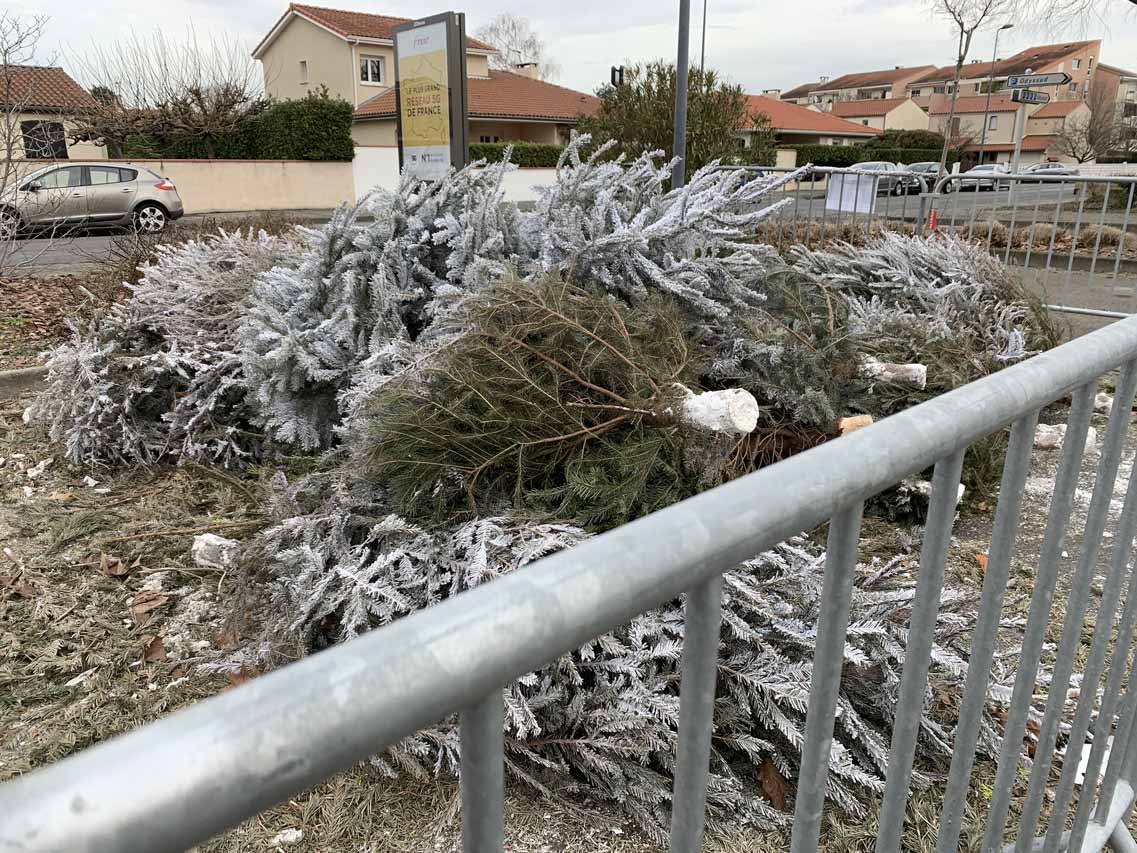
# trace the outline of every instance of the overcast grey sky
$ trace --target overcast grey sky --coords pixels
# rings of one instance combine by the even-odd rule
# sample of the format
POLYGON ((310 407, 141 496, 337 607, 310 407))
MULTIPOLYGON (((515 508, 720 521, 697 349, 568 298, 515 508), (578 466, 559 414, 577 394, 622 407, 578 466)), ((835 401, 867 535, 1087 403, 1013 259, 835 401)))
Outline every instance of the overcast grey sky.
MULTIPOLYGON (((914 64, 954 62, 955 41, 949 24, 932 17, 920 0, 708 0, 706 43, 707 64, 752 92, 775 87, 785 88, 826 75, 914 64)), ((558 83, 589 92, 607 79, 609 65, 675 56, 678 0, 557 0, 551 3, 520 0, 459 0, 424 6, 421 0, 309 0, 314 4, 411 17, 452 9, 465 12, 470 33, 499 11, 511 11, 529 18, 562 68, 558 83)), ((9 0, 16 11, 30 14, 47 9, 51 17, 41 53, 67 67, 69 52, 87 50, 93 41, 107 43, 135 31, 145 32, 161 26, 170 37, 181 34, 191 22, 199 34, 220 31, 246 39, 251 48, 287 7, 285 0, 56 0, 9 0)), ((1106 0, 1106 20, 1087 24, 1085 31, 1051 34, 1028 31, 1024 21, 1002 35, 999 52, 1002 57, 1033 44, 1084 37, 1104 39, 1102 61, 1137 69, 1137 7, 1124 0, 1106 0)), ((698 63, 702 1, 692 0, 692 61, 698 63)), ((986 59, 991 56, 993 33, 978 35, 971 56, 986 59)))

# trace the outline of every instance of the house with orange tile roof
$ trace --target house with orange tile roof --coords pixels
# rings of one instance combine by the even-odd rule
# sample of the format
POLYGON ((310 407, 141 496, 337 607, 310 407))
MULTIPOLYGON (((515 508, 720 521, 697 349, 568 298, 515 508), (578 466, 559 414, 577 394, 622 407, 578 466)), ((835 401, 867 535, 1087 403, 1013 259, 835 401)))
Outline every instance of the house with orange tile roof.
MULTIPOLYGON (((760 95, 747 95, 749 116, 765 115, 769 120, 771 128, 775 131, 777 143, 782 145, 803 144, 826 144, 843 145, 860 143, 881 133, 879 129, 848 121, 829 113, 760 95)), ((743 129, 738 132, 748 142, 749 131, 743 129)))
MULTIPOLYGON (((393 147, 397 144, 395 112, 393 27, 410 19, 292 3, 254 50, 253 56, 262 63, 266 94, 278 98, 299 98, 322 87, 355 106, 352 135, 357 145, 393 147)), ((476 38, 466 37, 468 104, 471 142, 527 141, 545 143, 564 143, 581 116, 593 113, 600 103, 596 97, 536 79, 535 68, 527 64, 510 71, 490 70, 489 59, 497 50, 476 38)))
POLYGON ((10 138, 4 141, 4 146, 13 150, 3 152, 2 156, 12 159, 100 159, 106 156, 105 146, 86 142, 76 143, 70 140, 71 123, 68 117, 94 104, 92 96, 60 67, 21 65, 8 65, 0 69, 0 107, 12 118, 10 138))
POLYGON ((832 114, 843 119, 881 130, 927 130, 929 125, 928 115, 912 99, 905 97, 896 98, 851 100, 835 102, 832 106, 832 114))

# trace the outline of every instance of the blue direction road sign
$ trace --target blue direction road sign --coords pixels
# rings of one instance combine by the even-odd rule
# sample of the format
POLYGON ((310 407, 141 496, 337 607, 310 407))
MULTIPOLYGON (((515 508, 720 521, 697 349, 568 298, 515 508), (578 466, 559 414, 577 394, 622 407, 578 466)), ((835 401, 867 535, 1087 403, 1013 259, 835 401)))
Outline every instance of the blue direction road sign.
POLYGON ((1051 98, 1047 93, 1035 91, 1028 89, 1015 89, 1012 93, 1012 102, 1031 104, 1045 104, 1049 102, 1051 98))
POLYGON ((1042 86, 1063 85, 1069 83, 1072 79, 1070 75, 1063 72, 1026 75, 1009 75, 1007 84, 1008 88, 1027 88, 1033 86, 1042 86))

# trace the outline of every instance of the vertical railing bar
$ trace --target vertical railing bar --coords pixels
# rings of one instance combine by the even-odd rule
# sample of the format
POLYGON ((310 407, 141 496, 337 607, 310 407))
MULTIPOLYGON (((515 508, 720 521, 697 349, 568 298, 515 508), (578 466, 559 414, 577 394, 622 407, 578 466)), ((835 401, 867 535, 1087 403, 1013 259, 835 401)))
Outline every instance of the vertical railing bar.
POLYGON ((956 740, 948 779, 936 848, 937 853, 956 853, 982 715, 987 703, 988 680, 1000 622, 1011 557, 1016 541, 1025 481, 1029 473, 1031 455, 1039 413, 1036 409, 1016 421, 1012 427, 999 493, 999 498, 980 602, 977 624, 972 638, 963 701, 956 730, 956 740))
POLYGON ((723 579, 720 573, 687 590, 684 611, 684 641, 681 664, 680 713, 670 841, 670 853, 697 853, 701 850, 704 827, 720 635, 723 579))
MULTIPOLYGON (((813 223, 812 211, 816 181, 810 183, 810 189, 807 207, 807 220, 805 228, 805 239, 801 240, 804 245, 809 246, 810 244, 809 236, 811 232, 813 223)), ((800 192, 801 183, 799 180, 798 184, 800 192)))
POLYGON ((1078 239, 1080 233, 1084 211, 1086 198, 1088 194, 1088 185, 1083 185, 1083 191, 1079 200, 1079 204, 1075 224, 1075 228, 1072 237, 1070 252, 1064 286, 1068 290, 1072 276, 1072 272, 1078 239))
POLYGON ((1027 240, 1027 250, 1023 268, 1026 270, 1030 268, 1030 262, 1033 251, 1033 239, 1038 219, 1038 214, 1040 209, 1041 193, 1036 195, 1036 203, 1033 210, 1031 225, 1028 231, 1027 240))
MULTIPOLYGON (((967 240, 970 241, 972 239, 974 231, 974 225, 976 221, 979 206, 977 200, 976 203, 972 205, 972 209, 970 219, 969 219, 967 240)), ((961 193, 963 190, 963 184, 961 180, 956 193, 961 193)), ((976 189, 976 198, 978 201, 978 189, 976 189)))
POLYGON ((790 846, 791 853, 815 853, 818 847, 842 668, 863 509, 863 502, 833 515, 830 522, 816 643, 790 846))
POLYGON ((955 228, 955 215, 960 207, 960 193, 964 191, 962 182, 955 191, 955 196, 952 200, 952 218, 947 222, 948 229, 951 229, 952 237, 956 237, 955 228))
POLYGON ((461 831, 463 853, 500 853, 504 843, 503 801, 504 797, 504 771, 503 698, 501 690, 495 690, 476 704, 459 711, 460 747, 460 790, 462 810, 461 831))
MULTIPOLYGON (((1106 214, 1108 207, 1109 198, 1112 187, 1112 182, 1107 182, 1100 216, 1091 261, 1090 273, 1087 286, 1091 287, 1096 273, 1096 264, 1101 245, 1102 233, 1105 223, 1106 214)), ((1119 238, 1120 242, 1124 242, 1124 234, 1119 238)))
POLYGON ((895 718, 876 847, 877 853, 896 853, 899 849, 915 754, 916 743, 922 719, 936 625, 943 584, 944 569, 957 507, 958 491, 966 447, 935 464, 928 515, 921 552, 915 599, 912 608, 900 687, 898 709, 895 718))
POLYGON ((1063 194, 1059 192, 1058 199, 1055 208, 1055 213, 1054 220, 1051 231, 1051 236, 1048 247, 1046 264, 1044 268, 1044 272, 1048 272, 1052 267, 1053 253, 1056 240, 1061 212, 1064 202, 1063 194))
POLYGON ((1020 665, 1017 671, 1002 740, 987 822, 981 850, 1000 850, 1012 789, 1017 770, 1037 674, 1039 656, 1045 637, 1060 557, 1066 533, 1066 526, 1072 507, 1094 400, 1096 380, 1077 388, 1074 392, 1063 443, 1062 460, 1057 474, 1035 578, 1035 584, 1019 657, 1020 665))
MULTIPOLYGON (((1125 766, 1124 760, 1129 742, 1134 732, 1134 725, 1137 720, 1137 681, 1131 668, 1125 695, 1121 701, 1117 716, 1118 721, 1114 739, 1114 745, 1099 790, 1098 801, 1093 820, 1104 822, 1108 814, 1110 803, 1115 795, 1117 786, 1125 766)), ((1132 666, 1137 666, 1137 655, 1132 660, 1132 666)))
POLYGON ((819 173, 824 175, 825 184, 824 197, 822 204, 822 215, 820 232, 819 237, 819 246, 824 244, 827 226, 828 210, 828 196, 833 177, 831 173, 819 173))
POLYGON ((1067 700, 1067 691, 1081 637, 1093 574, 1108 517, 1108 511, 1129 423, 1134 389, 1137 384, 1137 362, 1130 361, 1123 367, 1116 396, 1121 401, 1114 406, 1109 419, 1098 468, 1097 477, 1087 513, 1078 562, 1072 579, 1070 594, 1065 604, 1062 632, 1051 676, 1045 711, 1037 739, 1036 753, 1020 821, 1015 851, 1024 853, 1031 848, 1053 759, 1058 730, 1067 700))
MULTIPOLYGON (((1126 239, 1128 232, 1129 221, 1134 199, 1134 192, 1137 187, 1137 180, 1131 183, 1122 224, 1121 233, 1118 240, 1118 244, 1113 273, 1114 286, 1116 286, 1122 258, 1125 247, 1126 239)), ((1137 288, 1135 288, 1135 295, 1137 295, 1137 288)))
MULTIPOLYGON (((1071 751, 1079 748, 1084 743, 1096 690, 1124 578, 1132 551, 1132 543, 1137 531, 1137 477, 1131 474, 1111 557, 1109 575, 1103 588, 1089 661, 1086 668, 1074 724, 1068 741, 1067 754, 1057 795, 1057 803, 1062 803, 1062 814, 1053 813, 1047 836, 1048 842, 1056 822, 1064 819, 1063 783, 1067 784, 1072 794, 1076 764, 1071 757, 1071 751), (1095 691, 1088 692, 1085 685, 1091 674, 1095 691), (1084 722, 1079 722, 1079 715, 1084 716, 1084 722), (1071 768, 1067 778, 1067 765, 1071 768)), ((1100 706, 1089 759, 1084 773, 1069 847, 1075 850, 1079 849, 1083 839, 1099 777, 1106 745, 1112 725, 1134 626, 1137 622, 1137 572, 1132 572, 1105 687, 1100 706)))
MULTIPOLYGON (((1011 216, 1007 231, 1006 247, 1004 258, 1004 264, 1009 263, 1010 250, 1012 245, 1018 205, 1018 196, 1013 192, 1014 182, 1008 182, 1008 199, 1011 203, 1011 216)), ((998 196, 999 188, 998 179, 996 177, 993 193, 998 196)))

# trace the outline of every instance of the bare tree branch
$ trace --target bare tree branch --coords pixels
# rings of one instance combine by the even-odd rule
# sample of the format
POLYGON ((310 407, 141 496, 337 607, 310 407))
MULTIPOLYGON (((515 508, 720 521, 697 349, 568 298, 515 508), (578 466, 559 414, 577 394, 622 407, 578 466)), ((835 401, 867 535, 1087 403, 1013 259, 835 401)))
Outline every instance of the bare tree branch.
POLYGON ((506 12, 497 15, 487 24, 476 31, 476 37, 499 50, 499 55, 490 57, 490 67, 499 70, 510 70, 520 64, 537 64, 539 79, 554 80, 559 76, 559 66, 547 57, 545 43, 532 28, 528 19, 506 12))
POLYGON ((97 104, 78 117, 74 138, 104 141, 111 156, 120 156, 127 140, 150 137, 161 140, 179 136, 202 141, 209 158, 215 157, 218 140, 236 131, 245 119, 266 107, 258 65, 240 40, 213 36, 203 41, 191 27, 183 41, 171 40, 161 29, 144 35, 135 33, 117 44, 95 44, 87 54, 72 58, 81 79, 90 86, 97 104))

